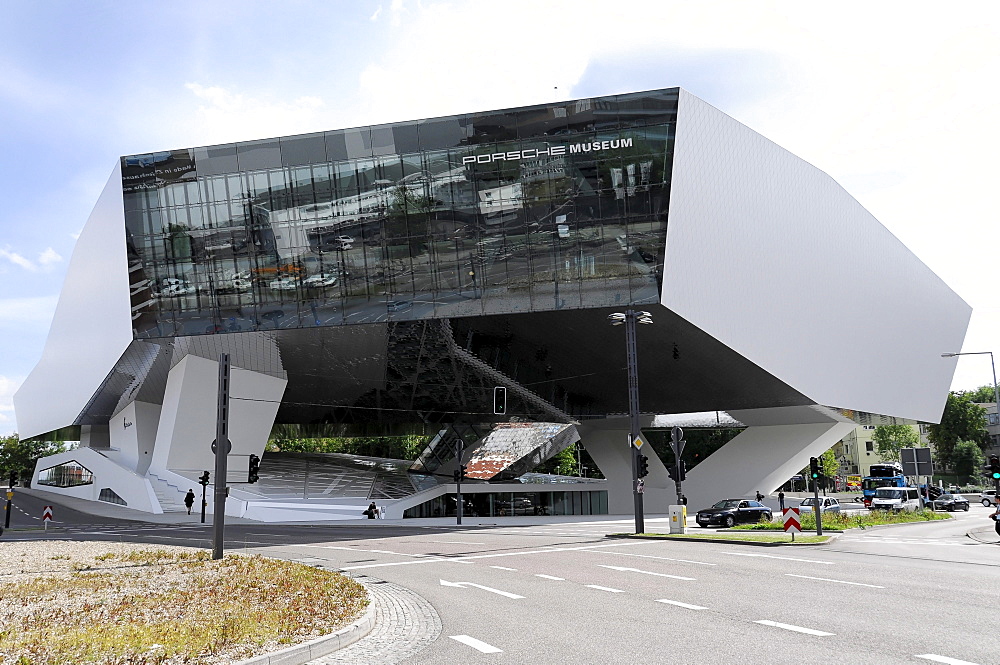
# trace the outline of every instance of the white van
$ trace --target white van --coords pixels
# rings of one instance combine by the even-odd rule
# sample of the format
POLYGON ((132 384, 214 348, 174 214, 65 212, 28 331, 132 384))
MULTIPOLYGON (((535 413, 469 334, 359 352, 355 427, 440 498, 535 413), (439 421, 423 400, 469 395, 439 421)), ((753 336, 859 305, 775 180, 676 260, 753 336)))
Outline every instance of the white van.
POLYGON ((870 507, 873 510, 885 510, 915 512, 922 507, 922 500, 918 488, 912 487, 880 487, 875 490, 875 494, 870 507))

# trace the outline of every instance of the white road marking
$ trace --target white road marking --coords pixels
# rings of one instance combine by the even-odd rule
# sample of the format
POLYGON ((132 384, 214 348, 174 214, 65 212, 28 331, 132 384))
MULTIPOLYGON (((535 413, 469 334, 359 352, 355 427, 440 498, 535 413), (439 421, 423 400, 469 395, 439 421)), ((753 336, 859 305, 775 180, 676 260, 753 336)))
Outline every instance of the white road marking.
POLYGON ((666 599, 660 599, 655 602, 668 604, 689 609, 696 610, 703 610, 708 608, 700 606, 685 603, 677 601, 666 599))
POLYGON ((451 544, 474 545, 486 545, 486 543, 477 542, 457 541, 422 541, 424 542, 442 544, 451 544))
POLYGON ((535 554, 541 554, 588 550, 597 548, 624 547, 645 544, 639 540, 634 542, 617 543, 571 547, 560 547, 536 550, 529 550, 518 552, 509 552, 490 554, 472 555, 457 557, 442 557, 426 558, 416 561, 409 561, 371 564, 343 567, 339 570, 352 570, 383 567, 406 565, 413 565, 446 561, 448 562, 467 563, 477 559, 494 558, 535 554))
POLYGON ((649 575, 658 576, 687 581, 696 581, 695 578, 686 577, 667 574, 631 568, 606 565, 598 565, 601 567, 624 572, 634 572, 649 575))
POLYGON ((466 635, 457 635, 448 637, 473 648, 483 653, 502 653, 502 650, 486 643, 466 635))
POLYGON ((512 599, 522 599, 526 597, 519 595, 470 582, 449 582, 442 579, 439 583, 443 586, 462 588, 473 587, 512 599))
POLYGON ((509 571, 514 571, 515 573, 518 569, 500 566, 490 566, 491 568, 509 571))
POLYGON ((846 581, 815 577, 793 574, 785 574, 787 576, 822 581, 844 584, 862 586, 881 589, 885 589, 887 587, 876 585, 846 581))
POLYGON ((539 577, 545 579, 559 581, 563 581, 566 579, 564 578, 559 577, 543 574, 537 574, 534 576, 539 577))
POLYGON ((689 560, 672 558, 652 555, 646 555, 630 553, 607 551, 592 551, 592 553, 599 554, 611 554, 621 556, 627 556, 653 559, 687 563, 699 565, 714 566, 719 565, 715 563, 711 563, 689 560))
POLYGON ((615 593, 624 593, 624 590, 620 590, 601 586, 597 585, 584 585, 587 587, 599 590, 615 593))
POLYGON ((727 552, 719 551, 719 553, 728 555, 752 557, 765 558, 801 562, 814 563, 826 565, 833 565, 833 562, 789 557, 785 557, 772 555, 736 552, 727 552))
POLYGON ((978 665, 972 662, 933 654, 924 654, 922 655, 917 655, 914 657, 950 665, 978 665))
POLYGON ((753 623, 755 623, 779 628, 791 631, 817 636, 832 636, 835 634, 822 631, 766 620, 760 620, 753 623))

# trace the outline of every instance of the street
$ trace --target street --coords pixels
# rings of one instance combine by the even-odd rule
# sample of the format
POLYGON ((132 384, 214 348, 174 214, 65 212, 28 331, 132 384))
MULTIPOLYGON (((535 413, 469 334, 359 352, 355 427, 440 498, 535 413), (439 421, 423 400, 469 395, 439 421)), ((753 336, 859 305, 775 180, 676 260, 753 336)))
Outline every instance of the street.
MULTIPOLYGON (((993 609, 1000 590, 1000 550, 985 508, 973 505, 971 512, 954 514, 955 520, 852 531, 826 546, 764 547, 723 543, 613 539, 606 534, 631 530, 631 520, 559 521, 521 526, 458 526, 414 520, 403 522, 368 521, 334 526, 227 524, 227 551, 275 556, 346 572, 373 586, 384 580, 416 593, 438 619, 402 614, 395 619, 429 645, 415 652, 401 644, 360 643, 315 662, 500 663, 604 662, 725 663, 996 663, 993 609)), ((62 525, 49 531, 8 530, 3 539, 42 538, 105 539, 210 547, 210 525, 200 525, 193 515, 191 525, 138 524, 88 516, 92 524, 62 525)), ((647 529, 667 531, 666 518, 649 517, 647 529)))

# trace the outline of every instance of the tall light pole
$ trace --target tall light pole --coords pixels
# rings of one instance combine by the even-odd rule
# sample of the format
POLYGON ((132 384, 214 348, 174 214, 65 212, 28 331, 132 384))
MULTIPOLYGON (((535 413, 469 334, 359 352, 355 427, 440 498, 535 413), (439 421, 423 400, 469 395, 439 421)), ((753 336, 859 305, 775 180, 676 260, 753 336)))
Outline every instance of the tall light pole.
POLYGON ((626 325, 627 362, 629 405, 630 437, 629 442, 632 464, 632 478, 636 533, 644 533, 643 499, 642 486, 639 474, 639 449, 636 443, 639 439, 640 431, 639 420, 638 379, 636 341, 636 323, 653 324, 650 313, 629 308, 623 313, 613 313, 608 316, 609 321, 613 326, 626 325))
MULTIPOLYGON (((941 357, 953 357, 965 355, 989 355, 991 360, 991 365, 993 377, 994 395, 997 411, 996 416, 998 425, 1000 425, 1000 393, 997 389, 997 382, 995 366, 993 354, 990 350, 983 352, 968 352, 946 353, 941 354, 941 357)), ((996 445, 996 441, 991 441, 991 445, 996 445)))

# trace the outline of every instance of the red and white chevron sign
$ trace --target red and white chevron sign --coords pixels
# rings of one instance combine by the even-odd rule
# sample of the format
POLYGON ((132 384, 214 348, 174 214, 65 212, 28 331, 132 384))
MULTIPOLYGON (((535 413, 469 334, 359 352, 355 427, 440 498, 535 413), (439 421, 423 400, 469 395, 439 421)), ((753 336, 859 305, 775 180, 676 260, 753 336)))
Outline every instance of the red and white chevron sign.
POLYGON ((43 522, 47 522, 52 521, 53 515, 52 506, 44 506, 42 518, 43 522))
POLYGON ((783 511, 783 519, 784 531, 791 533, 801 533, 800 512, 798 508, 785 508, 783 511))

